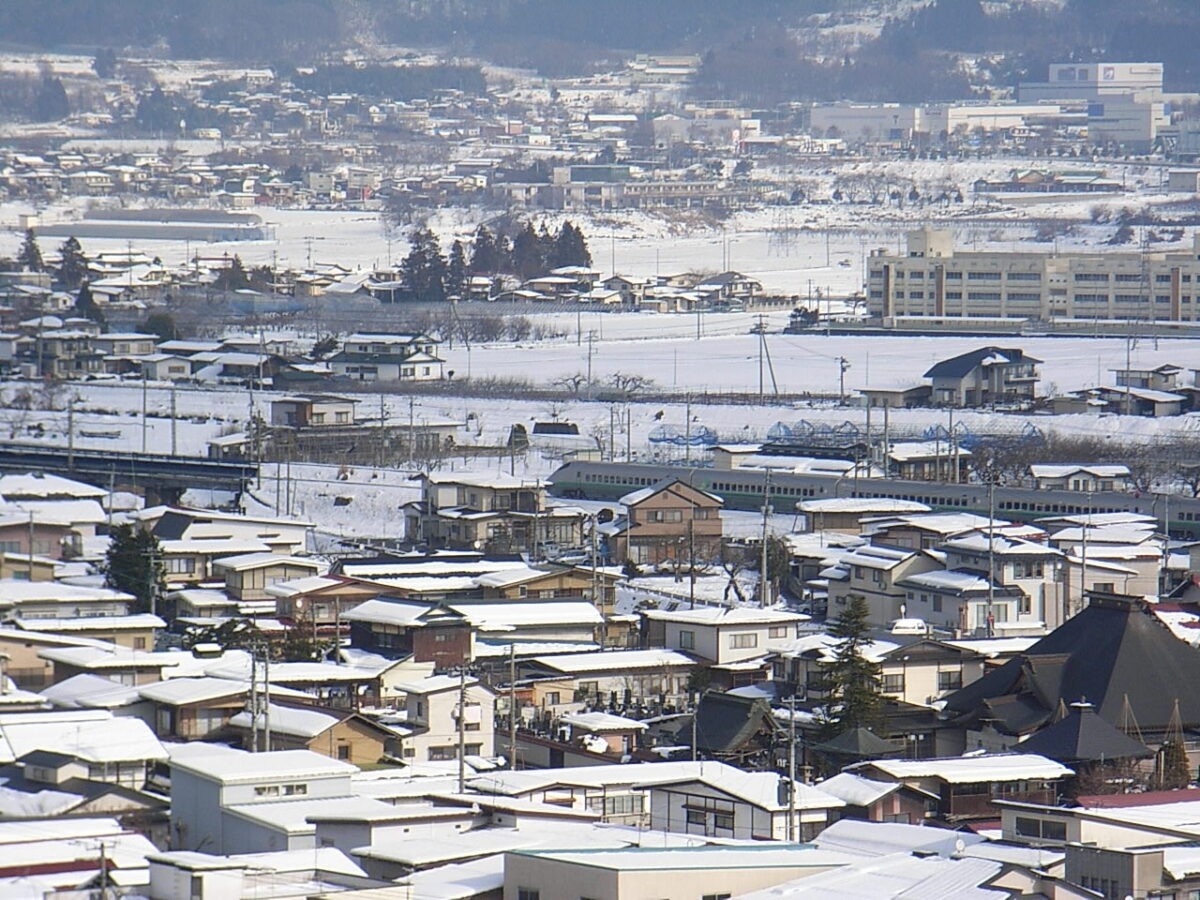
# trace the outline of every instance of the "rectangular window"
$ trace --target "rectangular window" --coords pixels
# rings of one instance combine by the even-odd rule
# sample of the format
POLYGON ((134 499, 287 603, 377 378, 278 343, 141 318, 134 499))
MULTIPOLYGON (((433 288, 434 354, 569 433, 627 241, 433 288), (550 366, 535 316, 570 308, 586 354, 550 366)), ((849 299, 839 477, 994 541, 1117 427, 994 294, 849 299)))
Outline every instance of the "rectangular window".
POLYGON ((704 812, 700 810, 691 810, 689 809, 686 814, 687 824, 691 825, 706 826, 706 816, 704 812))
POLYGON ((944 275, 945 280, 962 280, 962 272, 948 271, 944 275))
POLYGON ((714 824, 715 828, 725 830, 732 831, 734 827, 734 816, 730 814, 715 813, 714 818, 714 824))
POLYGON ((774 626, 770 626, 768 633, 769 638, 786 638, 789 634, 789 626, 783 625, 778 625, 774 626))
POLYGON ((695 648, 695 632, 688 630, 681 630, 679 633, 679 649, 686 650, 691 650, 695 648))
POLYGON ((524 887, 518 887, 517 896, 517 900, 540 900, 540 892, 536 889, 524 887))
POLYGON ((729 635, 729 645, 730 649, 751 649, 758 647, 758 635, 754 633, 737 633, 729 635))
POLYGON ((979 291, 970 291, 968 294, 968 299, 978 301, 998 301, 1002 298, 999 292, 979 291))
POLYGON ((885 674, 882 678, 882 693, 903 693, 905 685, 904 675, 902 674, 885 674))
POLYGON ((1022 281, 1041 282, 1041 274, 1036 272, 1009 272, 1007 275, 1007 280, 1012 281, 1022 281))
POLYGON ((959 669, 954 671, 942 671, 938 672, 938 687, 939 691, 959 690, 962 686, 962 674, 959 669))
POLYGON ((969 272, 967 276, 967 281, 1000 281, 1001 273, 997 272, 969 272))
POLYGON ((1074 282, 1109 282, 1109 275, 1106 273, 1090 273, 1083 272, 1074 274, 1074 282))

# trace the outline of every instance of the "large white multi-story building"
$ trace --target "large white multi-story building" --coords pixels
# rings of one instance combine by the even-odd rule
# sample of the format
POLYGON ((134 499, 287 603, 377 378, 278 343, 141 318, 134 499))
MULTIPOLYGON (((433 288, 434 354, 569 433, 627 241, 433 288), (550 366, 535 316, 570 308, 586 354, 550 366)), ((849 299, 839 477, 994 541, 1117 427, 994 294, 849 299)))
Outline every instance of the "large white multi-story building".
POLYGON ((1164 67, 1162 63, 1127 63, 1102 62, 1098 63, 1069 63, 1051 64, 1048 68, 1048 79, 1044 82, 1022 82, 1017 89, 1021 103, 1076 100, 1093 101, 1109 96, 1124 94, 1137 94, 1142 99, 1160 99, 1163 91, 1164 67))
POLYGON ((1049 320, 1066 318, 1159 321, 1200 321, 1200 235, 1189 251, 1131 251, 1060 253, 956 250, 952 233, 925 228, 907 234, 907 251, 903 256, 883 249, 872 251, 868 259, 867 291, 869 312, 876 317, 993 317, 1049 320))

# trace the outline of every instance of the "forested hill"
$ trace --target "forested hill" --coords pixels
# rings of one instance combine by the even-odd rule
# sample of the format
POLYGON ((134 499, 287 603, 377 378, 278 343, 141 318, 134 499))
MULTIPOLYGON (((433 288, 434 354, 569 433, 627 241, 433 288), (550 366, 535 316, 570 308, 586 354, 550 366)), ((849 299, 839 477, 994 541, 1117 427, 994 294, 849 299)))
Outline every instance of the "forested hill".
POLYGON ((150 50, 176 57, 212 57, 269 64, 307 62, 349 46, 439 46, 506 64, 536 68, 550 75, 576 74, 607 67, 629 54, 648 50, 705 54, 698 90, 703 95, 765 100, 786 98, 938 99, 970 93, 980 80, 1003 86, 1024 77, 1041 78, 1049 61, 1110 59, 1165 62, 1168 90, 1200 90, 1200 55, 1194 51, 1200 28, 1200 3, 1195 0, 933 0, 925 5, 915 0, 614 0, 114 0, 3 0, 0 4, 0 43, 13 49, 150 50), (833 23, 856 35, 841 52, 806 38, 833 23), (959 55, 971 55, 978 63, 964 70, 959 55))

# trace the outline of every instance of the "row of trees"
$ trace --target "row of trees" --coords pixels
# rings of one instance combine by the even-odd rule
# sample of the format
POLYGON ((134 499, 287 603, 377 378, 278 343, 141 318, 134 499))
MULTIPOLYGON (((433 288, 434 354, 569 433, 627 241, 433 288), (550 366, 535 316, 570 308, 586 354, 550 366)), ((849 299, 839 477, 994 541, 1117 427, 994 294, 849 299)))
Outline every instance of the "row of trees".
POLYGON ((400 272, 414 298, 432 303, 466 295, 469 279, 474 276, 492 276, 498 273, 512 273, 525 280, 559 267, 570 266, 590 266, 592 261, 585 236, 580 228, 567 220, 554 234, 544 224, 537 230, 529 222, 510 240, 502 234, 494 234, 484 225, 477 229, 468 249, 461 241, 455 239, 447 255, 443 252, 436 235, 427 227, 416 227, 411 236, 411 249, 400 265, 400 272))

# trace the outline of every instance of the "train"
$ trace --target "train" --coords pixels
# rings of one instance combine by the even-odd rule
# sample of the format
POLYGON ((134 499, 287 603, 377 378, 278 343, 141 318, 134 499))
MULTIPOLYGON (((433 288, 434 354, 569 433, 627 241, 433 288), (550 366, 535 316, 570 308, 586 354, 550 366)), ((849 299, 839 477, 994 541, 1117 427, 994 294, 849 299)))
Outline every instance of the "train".
POLYGON ((1039 490, 1024 487, 996 486, 991 499, 987 484, 929 482, 890 478, 855 478, 843 475, 803 474, 753 468, 720 469, 705 467, 610 462, 568 461, 548 477, 550 494, 559 498, 616 501, 629 492, 673 477, 721 497, 728 509, 760 511, 766 499, 779 513, 792 512, 800 501, 827 498, 892 498, 923 503, 937 511, 957 511, 987 515, 992 501, 997 518, 1028 523, 1045 517, 1124 512, 1139 513, 1159 520, 1172 537, 1193 540, 1200 534, 1200 498, 1154 493, 1099 491, 1088 494, 1063 490, 1039 490))

